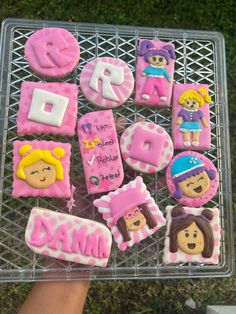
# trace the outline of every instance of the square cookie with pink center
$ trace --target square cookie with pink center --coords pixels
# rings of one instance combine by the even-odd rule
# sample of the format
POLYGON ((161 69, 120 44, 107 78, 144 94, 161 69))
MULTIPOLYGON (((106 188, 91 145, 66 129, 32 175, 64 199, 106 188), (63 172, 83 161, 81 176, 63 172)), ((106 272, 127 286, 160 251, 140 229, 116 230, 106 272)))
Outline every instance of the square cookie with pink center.
POLYGON ((165 264, 186 263, 193 262, 191 263, 219 264, 221 235, 221 230, 219 216, 219 209, 215 208, 205 208, 183 207, 178 205, 176 206, 167 206, 166 210, 167 212, 167 228, 165 242, 163 261, 165 264))
POLYGON ((52 141, 36 141, 15 141, 13 144, 14 147, 13 152, 13 169, 14 173, 13 190, 12 194, 14 198, 31 196, 36 197, 43 197, 69 198, 71 194, 70 183, 70 175, 69 177, 70 167, 71 145, 67 143, 56 142, 52 141))
POLYGON ((50 134, 68 136, 73 136, 75 132, 76 121, 78 108, 78 88, 76 84, 60 82, 45 83, 24 81, 21 86, 21 91, 19 107, 17 118, 17 132, 19 135, 36 134, 50 134))

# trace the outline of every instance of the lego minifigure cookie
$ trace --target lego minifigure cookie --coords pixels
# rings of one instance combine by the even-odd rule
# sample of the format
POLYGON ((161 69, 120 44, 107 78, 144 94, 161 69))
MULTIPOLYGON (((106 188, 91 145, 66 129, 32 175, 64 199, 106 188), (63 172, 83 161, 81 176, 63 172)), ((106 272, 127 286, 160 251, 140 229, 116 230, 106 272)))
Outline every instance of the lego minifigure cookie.
POLYGON ((50 141, 15 141, 13 155, 14 153, 13 164, 14 176, 12 196, 16 198, 22 196, 26 197, 31 196, 35 197, 37 196, 46 197, 66 198, 70 197, 71 192, 70 189, 70 180, 69 175, 70 165, 71 145, 67 143, 63 143, 50 141))
POLYGON ((221 232, 219 217, 219 210, 216 208, 203 208, 183 207, 176 205, 178 206, 167 206, 166 210, 167 212, 167 227, 164 250, 163 261, 165 264, 178 263, 187 263, 191 262, 194 263, 217 264, 219 263, 221 232))
POLYGON ((157 40, 151 40, 141 39, 138 52, 138 57, 136 69, 136 84, 135 103, 143 105, 160 106, 170 106, 171 96, 172 90, 174 69, 175 51, 174 45, 172 43, 168 43, 157 40))
POLYGON ((206 157, 196 152, 191 151, 187 151, 176 155, 169 164, 167 168, 166 175, 166 181, 168 188, 170 192, 176 200, 181 203, 188 206, 200 206, 205 204, 212 199, 215 195, 217 191, 219 183, 219 177, 216 169, 213 163, 206 157))
POLYGON ((152 122, 141 121, 133 124, 126 129, 123 133, 121 137, 120 143, 121 151, 123 158, 128 165, 136 171, 147 173, 152 173, 157 172, 161 170, 167 166, 171 160, 173 155, 173 144, 171 139, 167 132, 163 128, 152 122))
POLYGON ((192 84, 175 84, 173 91, 173 103, 172 126, 172 136, 175 149, 192 149, 203 150, 210 149, 211 141, 210 116, 209 105, 211 98, 208 94, 208 85, 192 84))
POLYGON ((119 249, 123 251, 134 244, 139 242, 151 235, 164 226, 166 221, 154 200, 151 196, 143 182, 142 178, 138 176, 136 179, 123 186, 115 191, 108 194, 94 201, 94 204, 107 222, 108 227, 110 228, 116 243, 117 243, 119 249))

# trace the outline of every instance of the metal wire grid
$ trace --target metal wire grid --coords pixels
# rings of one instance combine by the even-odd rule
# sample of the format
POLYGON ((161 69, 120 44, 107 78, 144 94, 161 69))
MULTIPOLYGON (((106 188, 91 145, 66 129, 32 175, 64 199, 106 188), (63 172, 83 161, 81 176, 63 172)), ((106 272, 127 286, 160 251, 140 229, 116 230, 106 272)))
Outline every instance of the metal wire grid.
MULTIPOLYGON (((1 190, 2 204, 0 234, 0 278, 4 281, 17 281, 73 279, 83 278, 88 276, 92 279, 170 278, 185 277, 226 276, 230 275, 233 269, 232 253, 232 232, 229 153, 227 122, 227 98, 225 82, 224 61, 224 50, 223 39, 216 33, 171 30, 142 28, 133 28, 85 24, 16 20, 8 20, 4 25, 2 32, 2 40, 1 105, 0 118, 2 122, 2 139, 1 190), (139 38, 157 38, 161 40, 174 42, 176 48, 175 83, 205 83, 209 85, 209 92, 213 101, 210 106, 212 148, 204 154, 219 168, 220 180, 219 192, 206 206, 211 207, 219 207, 221 214, 221 226, 224 231, 221 246, 221 256, 219 265, 209 265, 188 263, 179 265, 164 266, 162 260, 165 228, 138 244, 122 252, 113 245, 108 267, 104 269, 94 267, 80 268, 75 264, 51 260, 45 262, 45 258, 30 251, 25 244, 24 237, 25 228, 31 208, 35 206, 66 212, 66 200, 25 198, 13 199, 11 195, 13 178, 13 158, 12 154, 13 146, 13 141, 19 138, 16 132, 16 121, 21 83, 26 80, 35 81, 43 81, 40 77, 31 70, 24 56, 24 45, 32 33, 43 27, 65 27, 77 38, 81 48, 81 58, 77 69, 65 79, 58 80, 79 84, 79 74, 84 65, 96 57, 108 56, 118 57, 126 62, 135 74, 136 55, 139 38), (89 270, 89 275, 84 273, 83 270, 89 270)), ((102 221, 101 215, 92 206, 92 200, 100 196, 87 195, 84 182, 82 165, 77 138, 70 138, 42 135, 40 136, 26 136, 19 139, 45 139, 72 143, 71 180, 76 187, 75 195, 76 205, 69 213, 83 217, 102 221)), ((114 110, 115 117, 125 117, 130 125, 138 116, 159 124, 171 133, 171 108, 156 108, 134 105, 134 92, 125 105, 114 110)), ((147 188, 158 204, 161 210, 165 211, 165 206, 176 203, 169 193, 165 183, 165 170, 153 175, 143 175, 147 188)), ((87 112, 96 110, 84 98, 80 93, 78 119, 87 112)), ((137 174, 125 165, 125 182, 131 181, 137 174)))

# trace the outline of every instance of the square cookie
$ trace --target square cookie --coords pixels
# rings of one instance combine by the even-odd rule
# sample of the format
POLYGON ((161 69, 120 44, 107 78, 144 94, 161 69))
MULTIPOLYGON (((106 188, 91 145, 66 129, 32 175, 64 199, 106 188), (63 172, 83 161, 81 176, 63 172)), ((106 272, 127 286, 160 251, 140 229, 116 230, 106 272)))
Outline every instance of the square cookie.
POLYGON ((17 118, 17 132, 19 135, 36 134, 50 134, 68 136, 73 136, 75 132, 76 121, 78 108, 78 102, 77 98, 78 92, 78 88, 76 84, 73 84, 61 82, 45 83, 24 81, 21 86, 21 91, 19 107, 17 118))
POLYGON ((69 173, 70 171, 70 167, 71 145, 67 143, 63 143, 51 141, 36 141, 15 141, 13 144, 14 147, 13 152, 14 155, 13 160, 13 169, 14 173, 13 190, 12 194, 14 198, 31 196, 36 197, 43 197, 69 198, 71 194, 69 173))
POLYGON ((165 264, 178 263, 187 263, 191 262, 194 263, 217 264, 219 263, 221 232, 219 216, 219 209, 215 208, 205 208, 183 207, 178 205, 176 206, 167 206, 166 210, 167 212, 167 228, 165 242, 163 261, 165 264))

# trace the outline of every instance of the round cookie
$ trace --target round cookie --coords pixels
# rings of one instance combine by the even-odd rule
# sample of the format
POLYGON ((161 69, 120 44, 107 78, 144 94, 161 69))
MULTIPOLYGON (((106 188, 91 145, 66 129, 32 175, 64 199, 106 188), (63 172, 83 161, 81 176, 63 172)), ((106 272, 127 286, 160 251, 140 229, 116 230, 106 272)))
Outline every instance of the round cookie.
POLYGON ((25 55, 28 62, 30 66, 35 72, 44 77, 60 78, 65 76, 71 72, 75 69, 79 61, 80 55, 80 48, 78 43, 75 37, 68 31, 64 29, 60 28, 44 28, 34 33, 27 41, 25 47, 25 55))
POLYGON ((175 156, 169 165, 166 172, 166 182, 169 190, 173 197, 178 200, 178 202, 188 206, 197 207, 205 204, 212 199, 215 195, 217 191, 219 183, 219 177, 216 169, 214 165, 208 158, 201 154, 191 151, 183 152, 175 156))
POLYGON ((80 86, 85 98, 91 103, 98 107, 105 108, 113 108, 121 106, 130 96, 133 90, 134 84, 134 78, 131 71, 125 62, 120 59, 113 58, 109 57, 100 57, 102 58, 97 58, 88 63, 83 69, 80 75, 80 86))
POLYGON ((136 171, 147 173, 152 173, 157 172, 161 170, 167 166, 171 160, 173 155, 173 144, 171 139, 167 132, 161 127, 152 122, 141 121, 133 124, 125 130, 121 137, 120 144, 121 151, 123 158, 128 165, 136 171))

